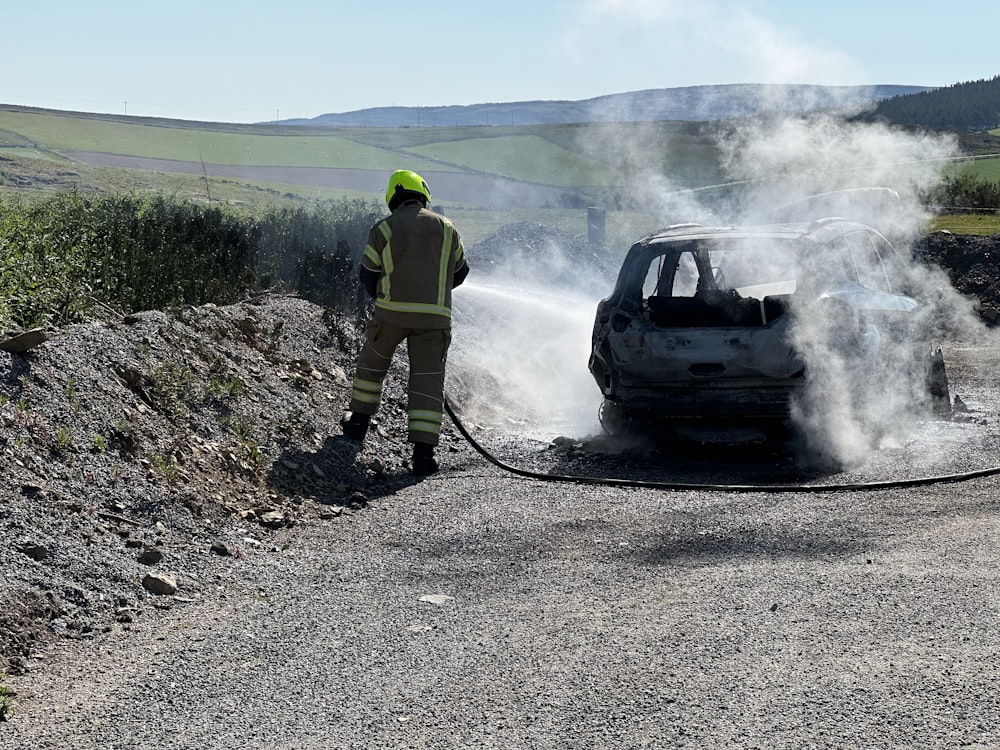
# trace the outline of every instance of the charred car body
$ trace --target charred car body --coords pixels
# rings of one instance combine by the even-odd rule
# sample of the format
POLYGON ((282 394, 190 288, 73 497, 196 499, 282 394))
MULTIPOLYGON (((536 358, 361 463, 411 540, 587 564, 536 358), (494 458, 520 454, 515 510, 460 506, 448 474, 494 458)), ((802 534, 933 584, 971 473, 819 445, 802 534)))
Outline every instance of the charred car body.
POLYGON ((875 378, 882 367, 920 383, 924 397, 948 400, 940 352, 933 354, 919 333, 920 303, 901 291, 903 260, 882 234, 867 225, 835 218, 810 222, 742 227, 713 227, 689 224, 671 226, 644 238, 629 248, 612 294, 598 304, 589 367, 605 398, 601 421, 611 433, 628 423, 655 423, 675 426, 709 421, 783 426, 816 367, 810 341, 821 341, 866 378, 875 378))

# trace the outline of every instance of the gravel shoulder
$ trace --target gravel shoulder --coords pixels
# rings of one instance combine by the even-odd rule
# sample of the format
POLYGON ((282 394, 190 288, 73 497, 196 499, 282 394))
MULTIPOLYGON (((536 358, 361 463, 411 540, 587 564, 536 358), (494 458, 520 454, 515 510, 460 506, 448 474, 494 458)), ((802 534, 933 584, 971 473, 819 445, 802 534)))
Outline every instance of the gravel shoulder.
POLYGON ((40 673, 16 682, 23 705, 3 729, 13 746, 33 747, 419 747, 991 747, 1000 742, 1000 704, 992 687, 997 678, 997 501, 994 482, 985 480, 904 492, 769 496, 570 488, 503 477, 474 464, 405 489, 345 518, 274 533, 267 546, 230 562, 201 599, 143 619, 132 628, 50 652, 40 673))

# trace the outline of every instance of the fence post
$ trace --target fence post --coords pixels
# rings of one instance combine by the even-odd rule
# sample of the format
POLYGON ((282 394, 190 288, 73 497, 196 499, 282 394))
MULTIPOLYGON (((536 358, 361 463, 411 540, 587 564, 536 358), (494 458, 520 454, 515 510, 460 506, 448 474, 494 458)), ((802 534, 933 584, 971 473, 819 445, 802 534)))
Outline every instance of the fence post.
POLYGON ((606 209, 602 207, 588 207, 588 241, 592 248, 600 248, 604 246, 606 233, 606 209))

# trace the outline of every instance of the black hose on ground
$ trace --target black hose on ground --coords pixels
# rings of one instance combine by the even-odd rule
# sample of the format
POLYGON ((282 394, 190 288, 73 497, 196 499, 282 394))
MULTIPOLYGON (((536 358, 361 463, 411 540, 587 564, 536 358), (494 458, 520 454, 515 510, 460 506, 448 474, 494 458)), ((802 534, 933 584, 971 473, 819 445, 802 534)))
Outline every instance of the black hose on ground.
POLYGON ((506 471, 522 477, 543 481, 647 489, 682 491, 698 490, 707 491, 748 493, 752 492, 771 493, 822 493, 881 490, 923 486, 942 483, 956 483, 1000 474, 1000 466, 975 471, 889 481, 817 485, 797 484, 760 485, 658 482, 604 477, 590 477, 544 473, 523 469, 504 462, 493 455, 472 436, 455 412, 447 394, 444 401, 445 410, 459 432, 473 448, 491 463, 506 471))

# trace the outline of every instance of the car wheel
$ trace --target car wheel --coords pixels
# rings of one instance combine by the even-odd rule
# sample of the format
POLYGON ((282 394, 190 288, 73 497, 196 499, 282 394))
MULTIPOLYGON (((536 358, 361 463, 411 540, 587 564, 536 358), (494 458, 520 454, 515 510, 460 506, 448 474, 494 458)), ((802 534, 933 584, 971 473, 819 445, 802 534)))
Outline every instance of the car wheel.
POLYGON ((620 435, 628 431, 630 424, 630 420, 622 408, 617 404, 608 400, 604 400, 599 410, 599 420, 605 432, 610 435, 620 435))

